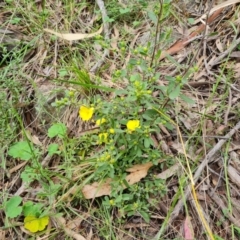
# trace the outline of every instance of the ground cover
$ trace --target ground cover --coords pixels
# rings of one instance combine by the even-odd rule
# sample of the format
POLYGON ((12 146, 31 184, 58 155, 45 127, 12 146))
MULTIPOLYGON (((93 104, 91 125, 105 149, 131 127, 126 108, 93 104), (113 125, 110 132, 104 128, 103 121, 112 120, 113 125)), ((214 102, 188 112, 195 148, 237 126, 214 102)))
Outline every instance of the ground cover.
POLYGON ((0 100, 1 123, 0 176, 1 199, 0 218, 0 239, 229 239, 240 239, 239 187, 240 183, 239 168, 239 43, 239 1, 219 1, 214 4, 210 1, 135 0, 130 2, 117 0, 75 1, 53 1, 7 0, 0 3, 0 100))

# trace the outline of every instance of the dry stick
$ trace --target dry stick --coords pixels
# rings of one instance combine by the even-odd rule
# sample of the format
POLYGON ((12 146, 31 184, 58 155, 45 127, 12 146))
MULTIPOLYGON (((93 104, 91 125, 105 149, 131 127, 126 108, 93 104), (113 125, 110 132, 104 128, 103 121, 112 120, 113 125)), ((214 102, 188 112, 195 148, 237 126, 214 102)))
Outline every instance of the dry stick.
MULTIPOLYGON (((106 22, 107 18, 108 18, 106 9, 102 0, 96 0, 96 2, 100 10, 102 15, 103 25, 104 33, 105 37, 104 38, 106 42, 109 42, 110 38, 110 35, 109 24, 110 23, 106 22)), ((90 70, 91 73, 96 73, 97 70, 102 66, 105 61, 106 58, 109 54, 109 50, 110 49, 106 48, 101 58, 90 70)))
MULTIPOLYGON (((212 191, 212 192, 209 193, 209 195, 214 201, 217 205, 218 206, 220 207, 223 213, 224 213, 224 212, 227 208, 224 203, 223 200, 212 191)), ((227 218, 236 226, 237 226, 239 229, 240 225, 239 219, 236 219, 232 214, 228 212, 227 214, 227 218)))
POLYGON ((234 50, 238 45, 239 43, 240 45, 240 38, 238 38, 231 46, 218 57, 211 63, 209 63, 209 67, 211 68, 216 65, 220 63, 220 61, 228 55, 230 54, 230 52, 234 50))
MULTIPOLYGON (((177 41, 176 43, 171 46, 168 50, 162 52, 161 57, 160 55, 160 60, 164 59, 167 55, 171 55, 175 54, 186 47, 191 41, 192 38, 194 38, 203 31, 204 31, 206 26, 205 24, 202 24, 186 38, 182 40, 177 41)), ((209 18, 206 22, 206 24, 211 24, 219 15, 223 10, 224 9, 219 9, 209 17, 209 18)))
MULTIPOLYGON (((220 149, 227 140, 231 138, 236 131, 240 129, 240 120, 235 126, 229 133, 224 136, 225 138, 220 140, 206 156, 198 168, 194 175, 194 185, 197 182, 203 170, 211 159, 216 153, 216 152, 220 150, 220 149)), ((176 205, 170 217, 168 222, 169 224, 170 225, 174 219, 178 216, 183 206, 183 201, 181 198, 176 205)), ((186 189, 184 195, 186 200, 188 198, 191 192, 191 188, 192 186, 193 185, 189 184, 186 189)))
POLYGON ((210 71, 207 64, 207 58, 206 60, 207 56, 206 52, 207 46, 207 39, 209 28, 209 26, 207 22, 208 22, 209 16, 210 13, 212 8, 213 2, 212 2, 209 7, 209 9, 206 15, 206 20, 207 21, 203 22, 206 26, 204 31, 203 46, 204 63, 204 64, 208 74, 210 73, 210 71))

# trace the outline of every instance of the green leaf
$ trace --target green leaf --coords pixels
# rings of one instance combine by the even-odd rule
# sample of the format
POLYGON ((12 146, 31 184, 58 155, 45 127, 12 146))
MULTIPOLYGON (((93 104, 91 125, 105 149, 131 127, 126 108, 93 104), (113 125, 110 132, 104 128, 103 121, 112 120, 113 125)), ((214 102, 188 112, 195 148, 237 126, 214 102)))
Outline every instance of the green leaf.
POLYGON ((152 109, 149 109, 145 111, 142 116, 143 116, 143 118, 147 120, 151 120, 155 119, 158 115, 158 112, 156 110, 152 109))
POLYGON ((6 202, 5 208, 6 216, 10 218, 14 218, 20 215, 22 211, 22 208, 23 207, 19 206, 22 201, 22 198, 18 196, 15 196, 10 199, 10 200, 6 202))
POLYGON ((124 9, 120 9, 119 11, 122 15, 123 14, 130 12, 132 10, 129 8, 122 8, 124 9))
POLYGON ((151 144, 150 141, 150 139, 146 138, 144 140, 144 146, 145 148, 149 148, 151 144))
POLYGON ((148 12, 148 16, 153 23, 156 24, 157 24, 158 19, 157 18, 156 14, 152 11, 148 11, 147 14, 148 12))
POLYGON ((103 20, 105 21, 103 22, 110 22, 108 23, 114 22, 114 19, 113 18, 109 18, 107 15, 103 20))
POLYGON ((32 182, 33 180, 37 179, 38 175, 38 173, 37 175, 35 169, 32 168, 28 166, 26 166, 24 170, 21 174, 22 175, 20 175, 23 182, 28 183, 32 182))
POLYGON ((177 98, 180 94, 180 85, 177 85, 175 89, 169 94, 169 98, 172 99, 172 100, 177 98))
POLYGON ((183 94, 180 94, 180 98, 184 101, 189 104, 195 104, 195 101, 183 94))
POLYGON ((240 235, 240 228, 235 226, 234 227, 234 228, 239 235, 240 235))
POLYGON ((225 240, 217 235, 213 235, 215 240, 225 240))
POLYGON ((189 24, 193 25, 194 23, 194 18, 188 18, 188 20, 189 24))
POLYGON ((58 144, 52 143, 54 144, 50 144, 48 147, 48 152, 50 156, 55 155, 53 154, 58 154, 61 152, 59 151, 58 150, 59 147, 58 144))
POLYGON ((144 211, 139 211, 139 212, 145 221, 148 223, 150 222, 150 218, 149 214, 144 211))
POLYGON ((25 217, 28 216, 34 216, 36 217, 41 214, 41 210, 43 206, 43 204, 38 204, 40 203, 35 204, 31 201, 29 201, 25 203, 23 207, 23 213, 25 217))
POLYGON ((67 129, 65 125, 61 123, 57 123, 55 124, 48 129, 48 136, 51 138, 58 136, 58 137, 63 138, 64 136, 65 134, 66 136, 67 129))
POLYGON ((121 95, 128 94, 128 91, 126 90, 118 89, 120 90, 116 90, 115 93, 117 95, 121 95))
POLYGON ((63 77, 67 75, 68 73, 69 72, 65 69, 59 69, 59 71, 58 72, 60 77, 63 77))
POLYGON ((30 143, 26 141, 23 141, 19 142, 10 147, 9 152, 8 150, 8 155, 12 156, 14 158, 20 158, 22 160, 30 160, 33 156, 33 148, 30 144, 30 143))
POLYGON ((136 73, 138 74, 134 74, 130 76, 130 80, 131 82, 140 81, 142 80, 140 74, 136 73))

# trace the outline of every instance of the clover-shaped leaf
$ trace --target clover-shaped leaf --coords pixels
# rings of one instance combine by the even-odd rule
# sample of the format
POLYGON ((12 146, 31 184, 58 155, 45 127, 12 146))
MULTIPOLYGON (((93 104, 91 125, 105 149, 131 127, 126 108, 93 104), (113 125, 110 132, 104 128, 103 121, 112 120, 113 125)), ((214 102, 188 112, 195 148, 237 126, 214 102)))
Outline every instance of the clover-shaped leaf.
POLYGON ((48 135, 51 139, 52 138, 56 136, 61 137, 59 138, 63 138, 67 131, 67 129, 65 125, 61 123, 57 123, 55 124, 48 129, 48 135))
POLYGON ((20 215, 22 211, 22 207, 20 206, 19 206, 22 201, 22 198, 18 196, 14 196, 6 202, 5 208, 6 216, 10 218, 14 218, 20 215))
POLYGON ((25 141, 21 141, 16 143, 12 146, 11 146, 8 152, 8 156, 9 155, 15 158, 20 158, 22 160, 29 160, 33 157, 33 153, 34 149, 29 142, 25 141))
POLYGON ((26 202, 23 206, 23 212, 24 216, 36 216, 40 215, 42 207, 43 207, 43 204, 37 203, 35 204, 31 201, 26 202))

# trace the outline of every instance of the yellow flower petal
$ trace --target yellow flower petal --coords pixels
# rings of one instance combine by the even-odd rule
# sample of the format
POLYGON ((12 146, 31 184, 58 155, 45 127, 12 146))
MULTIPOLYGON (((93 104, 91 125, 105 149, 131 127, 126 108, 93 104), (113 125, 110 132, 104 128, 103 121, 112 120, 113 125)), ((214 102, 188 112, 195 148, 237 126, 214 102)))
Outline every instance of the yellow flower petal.
POLYGON ((94 111, 94 108, 92 107, 90 108, 85 106, 81 106, 79 111, 79 115, 80 117, 83 121, 87 121, 91 119, 93 115, 94 111))
POLYGON ((98 119, 96 122, 97 125, 99 126, 107 121, 106 120, 105 118, 100 118, 102 119, 98 119))
POLYGON ((49 221, 49 217, 47 216, 41 218, 37 218, 34 216, 27 216, 26 218, 25 216, 24 223, 24 227, 28 230, 33 233, 44 230, 47 225, 48 225, 49 221))
POLYGON ((113 134, 115 133, 115 130, 112 128, 110 128, 109 131, 112 135, 113 134))
POLYGON ((106 143, 108 139, 108 133, 101 133, 97 136, 99 136, 99 143, 101 144, 102 143, 106 143))
POLYGON ((48 216, 44 216, 46 217, 39 218, 39 229, 37 230, 41 231, 44 230, 47 225, 48 225, 49 221, 49 217, 48 216))
POLYGON ((25 228, 31 232, 34 233, 38 231, 38 222, 34 216, 27 216, 26 218, 25 216, 24 223, 24 228, 25 228))
POLYGON ((127 129, 130 131, 134 131, 138 128, 140 127, 140 121, 138 120, 129 120, 127 123, 127 129))

